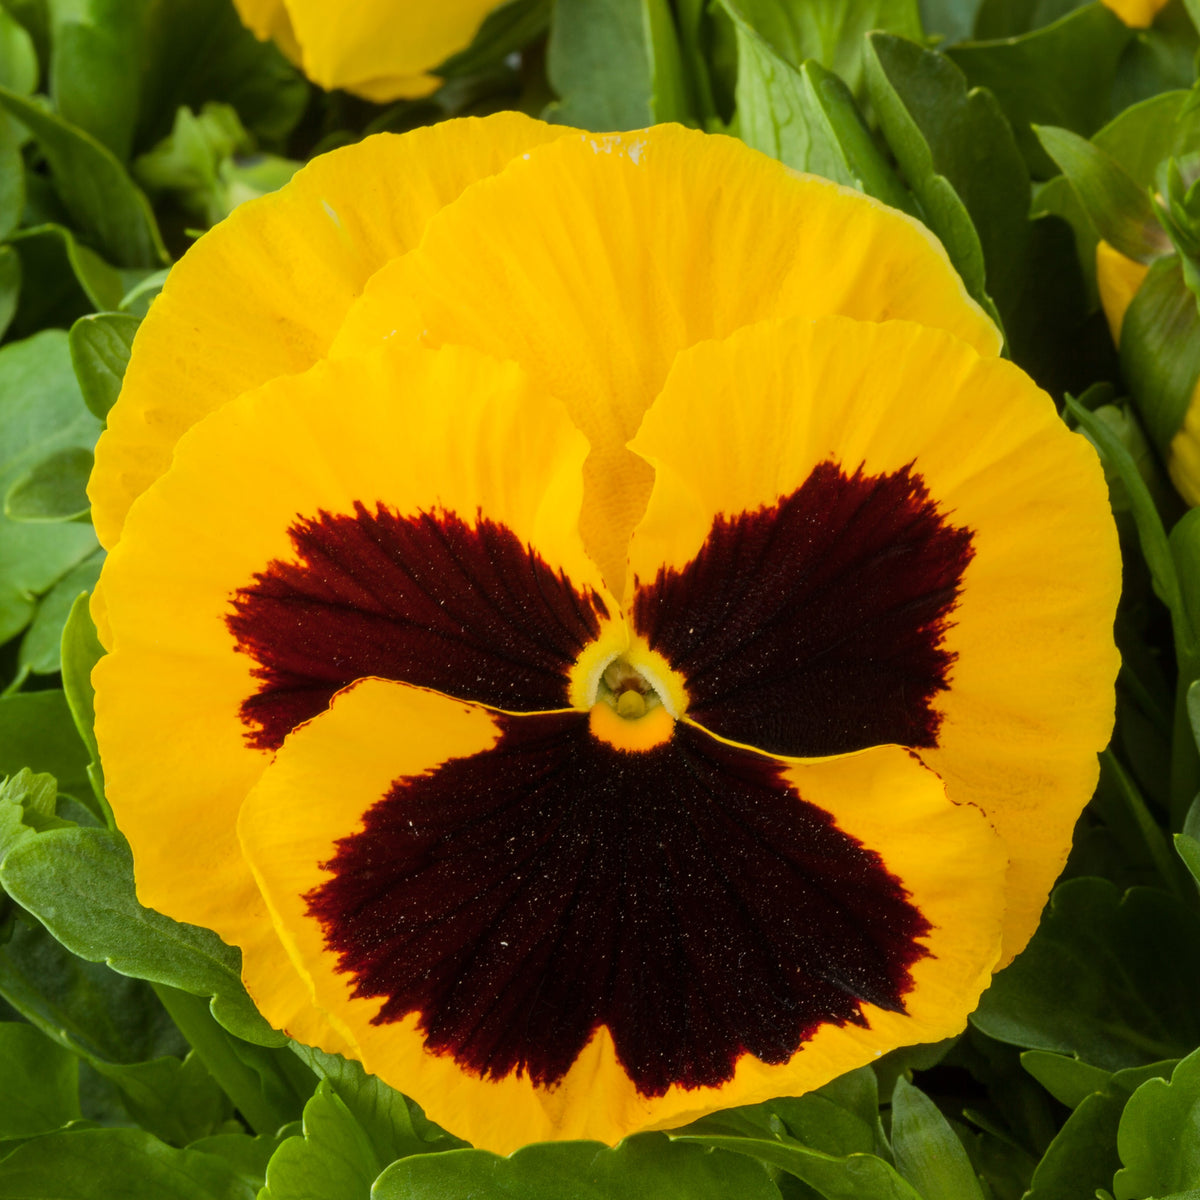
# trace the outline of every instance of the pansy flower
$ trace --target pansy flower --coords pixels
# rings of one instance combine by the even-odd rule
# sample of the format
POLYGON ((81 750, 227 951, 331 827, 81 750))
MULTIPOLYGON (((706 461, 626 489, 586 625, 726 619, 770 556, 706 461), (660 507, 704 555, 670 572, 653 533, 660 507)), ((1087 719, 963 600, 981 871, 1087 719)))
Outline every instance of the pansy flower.
POLYGON ((392 0, 344 0, 340 4, 322 0, 233 0, 243 23, 261 40, 273 40, 282 52, 314 82, 327 89, 341 88, 378 103, 428 95, 442 83, 433 71, 443 62, 470 44, 488 13, 502 4, 504 0, 441 0, 436 4, 396 3, 392 0))
POLYGON ((132 846, 140 899, 242 947, 246 986, 268 1019, 300 1041, 352 1056, 474 1143, 505 1152, 527 1141, 672 1127, 716 1108, 806 1091, 897 1046, 958 1033, 993 971, 1026 943, 1064 858, 1112 721, 1119 558, 1098 460, 1027 377, 997 356, 1000 339, 923 226, 857 193, 789 171, 732 140, 671 127, 604 137, 553 128, 510 115, 375 138, 316 160, 279 193, 243 206, 188 252, 144 321, 90 486, 98 532, 111 551, 92 607, 109 654, 96 668, 97 728, 111 801, 132 846))

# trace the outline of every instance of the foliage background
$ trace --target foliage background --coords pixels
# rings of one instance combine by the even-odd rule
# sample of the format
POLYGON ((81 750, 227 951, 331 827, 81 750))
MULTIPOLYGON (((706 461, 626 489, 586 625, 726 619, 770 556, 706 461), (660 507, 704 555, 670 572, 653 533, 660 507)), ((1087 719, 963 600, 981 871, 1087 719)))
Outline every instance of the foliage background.
MULTIPOLYGON (((1186 180, 1200 174, 1200 111, 1195 81, 1200 0, 1172 0, 1147 30, 1131 30, 1100 3, 1032 0, 511 0, 489 18, 474 45, 443 66, 444 86, 430 98, 383 107, 309 86, 276 51, 244 32, 228 0, 0 0, 0 778, 0 1069, 0 1197, 156 1200, 438 1200, 445 1197, 905 1200, 1072 1200, 1200 1197, 1200 788, 1200 520, 1174 494, 1126 391, 1134 369, 1118 356, 1099 308, 1093 263, 1096 241, 1144 231, 1157 166, 1174 156, 1186 180), (95 440, 118 391, 133 334, 174 258, 241 200, 277 186, 311 155, 370 134, 506 107, 599 131, 673 120, 735 135, 791 166, 831 177, 919 216, 939 235, 971 291, 1004 324, 1009 352, 1093 439, 1105 463, 1125 555, 1117 729, 1065 874, 1029 949, 997 979, 965 1034, 950 1043, 898 1052, 809 1096, 719 1114, 673 1135, 637 1135, 613 1149, 582 1142, 529 1147, 505 1160, 467 1147, 357 1065, 289 1044, 259 1018, 239 984, 238 955, 209 932, 173 922, 136 904, 127 847, 111 822, 91 731, 90 669, 100 652, 85 606, 101 562, 84 491, 95 440), (1136 186, 1119 203, 1096 181, 1114 160, 1136 186)), ((1187 267, 1200 198, 1182 188, 1175 248, 1187 267)))

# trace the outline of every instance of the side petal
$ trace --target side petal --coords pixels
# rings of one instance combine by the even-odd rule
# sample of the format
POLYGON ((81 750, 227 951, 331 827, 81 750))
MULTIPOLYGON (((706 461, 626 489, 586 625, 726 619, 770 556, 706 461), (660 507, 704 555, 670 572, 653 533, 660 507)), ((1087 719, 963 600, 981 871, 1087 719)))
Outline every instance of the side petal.
POLYGON ((1015 955, 1032 933, 1052 882, 1065 862, 1075 821, 1095 786, 1098 752, 1112 729, 1117 665, 1111 629, 1120 588, 1120 558, 1101 468, 1089 443, 1063 426, 1049 398, 1009 362, 986 358, 945 333, 901 322, 876 325, 829 318, 815 322, 766 323, 683 354, 631 446, 656 468, 655 492, 632 544, 633 624, 684 678, 694 717, 716 732, 786 753, 831 753, 882 740, 918 746, 923 760, 943 777, 951 800, 976 804, 996 827, 1012 858, 1005 954, 1015 955))
POLYGON ((871 320, 904 317, 947 329, 989 354, 999 352, 999 334, 966 293, 938 241, 919 223, 856 192, 792 172, 736 140, 661 125, 638 133, 602 136, 574 134, 518 157, 506 171, 468 190, 432 223, 418 251, 376 275, 347 320, 332 353, 356 353, 384 338, 473 345, 500 357, 513 357, 563 401, 594 447, 586 474, 585 541, 618 595, 628 539, 649 494, 651 475, 624 449, 680 350, 703 339, 724 337, 743 325, 772 317, 839 313, 871 320))
POLYGON ((1103 310, 1115 345, 1119 344, 1125 313, 1145 278, 1150 267, 1120 253, 1102 239, 1096 245, 1096 278, 1103 310))
POLYGON ((236 809, 289 728, 325 708, 332 693, 356 678, 380 673, 520 707, 527 690, 545 707, 567 704, 568 668, 599 626, 598 574, 582 553, 576 528, 586 443, 556 402, 532 393, 514 364, 499 364, 468 350, 392 348, 367 359, 325 363, 241 398, 193 428, 180 443, 171 469, 134 505, 126 535, 108 559, 103 572, 113 651, 95 668, 97 731, 111 802, 133 849, 141 900, 175 916, 236 937, 242 910, 227 899, 249 886, 233 840, 236 809), (178 837, 187 837, 191 871, 179 873, 178 837))
POLYGON ((672 1127, 718 1108, 806 1091, 899 1045, 942 1039, 962 1030, 997 957, 1005 856, 979 812, 949 804, 936 777, 895 746, 819 763, 775 760, 682 724, 669 744, 625 754, 592 737, 584 713, 504 716, 382 680, 366 680, 341 694, 328 712, 294 732, 246 801, 238 824, 242 843, 281 937, 272 953, 244 955, 246 984, 270 1020, 317 1045, 351 1044, 367 1069, 417 1099, 436 1121, 498 1153, 545 1138, 617 1139, 638 1129, 672 1127))
POLYGON ((435 89, 440 81, 426 73, 469 44, 489 11, 498 6, 498 0, 445 0, 435 5, 396 5, 388 0, 358 0, 353 4, 331 5, 325 0, 286 0, 291 22, 302 49, 305 74, 325 88, 343 88, 363 94, 377 102, 426 94, 435 89))
POLYGON ((563 131, 512 112, 486 118, 446 121, 402 136, 382 134, 315 159, 277 192, 246 203, 198 241, 178 263, 140 327, 120 397, 99 440, 89 492, 97 534, 107 549, 116 544, 130 503, 168 468, 176 441, 194 423, 238 395, 276 377, 303 372, 325 354, 351 304, 375 271, 416 244, 430 218, 473 182, 499 170, 514 157, 540 143, 562 136, 563 131))

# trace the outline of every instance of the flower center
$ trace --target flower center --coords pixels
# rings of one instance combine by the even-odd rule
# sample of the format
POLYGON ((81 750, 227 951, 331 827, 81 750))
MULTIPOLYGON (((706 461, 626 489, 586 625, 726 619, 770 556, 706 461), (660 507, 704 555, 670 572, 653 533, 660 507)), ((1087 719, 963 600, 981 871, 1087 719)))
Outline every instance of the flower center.
POLYGON ((669 701, 664 700, 662 685, 649 670, 634 666, 625 655, 614 657, 605 667, 596 682, 595 698, 589 712, 589 728, 593 736, 622 751, 631 752, 651 750, 668 742, 674 732, 675 718, 669 701))
POLYGON ((641 719, 651 710, 662 705, 662 700, 646 677, 622 657, 612 661, 602 673, 597 690, 597 702, 606 703, 616 711, 618 715, 627 720, 641 719))

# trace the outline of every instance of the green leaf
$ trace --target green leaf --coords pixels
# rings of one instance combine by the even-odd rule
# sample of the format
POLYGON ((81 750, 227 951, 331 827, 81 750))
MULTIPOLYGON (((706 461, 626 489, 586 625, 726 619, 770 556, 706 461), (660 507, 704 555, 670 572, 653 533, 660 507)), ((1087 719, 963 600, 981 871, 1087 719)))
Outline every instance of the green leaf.
POLYGON ((0 88, 0 105, 30 129, 45 156, 59 196, 81 231, 113 262, 126 267, 158 267, 169 260, 149 203, 111 152, 91 136, 8 89, 0 88))
POLYGON ((142 89, 139 124, 135 139, 135 148, 149 147, 168 134, 175 114, 182 105, 198 111, 208 101, 228 103, 236 109, 243 124, 263 146, 278 147, 300 120, 310 96, 310 86, 270 42, 259 42, 242 24, 234 7, 225 0, 172 0, 150 5, 145 32, 142 89))
POLYGON ((488 13, 470 46, 440 64, 436 71, 439 76, 466 76, 484 71, 512 53, 522 49, 544 32, 549 22, 553 5, 552 0, 509 0, 488 13))
POLYGON ((1114 1174, 1120 1166, 1117 1150, 1117 1133, 1123 1111, 1131 1095, 1147 1079, 1167 1073, 1174 1063, 1166 1062, 1117 1072, 1109 1077, 1094 1091, 1082 1099, 1054 1138, 1035 1170, 1025 1200, 1095 1200, 1101 1189, 1111 1186, 1114 1174))
POLYGON ((335 1197, 339 1200, 370 1200, 372 1185, 384 1164, 378 1158, 367 1135, 327 1081, 322 1081, 303 1111, 303 1136, 290 1138, 281 1145, 268 1164, 265 1188, 257 1200, 323 1200, 335 1197))
POLYGON ((797 67, 810 60, 833 72, 857 95, 862 95, 864 78, 865 34, 874 29, 917 41, 923 37, 916 0, 861 0, 851 5, 842 0, 730 0, 724 6, 734 18, 756 31, 777 56, 797 67))
POLYGON ((182 1146, 211 1135, 222 1127, 233 1114, 233 1106, 193 1051, 184 1059, 165 1057, 141 1063, 123 1064, 94 1063, 95 1068, 120 1090, 122 1103, 132 1118, 148 1132, 170 1144, 182 1146))
POLYGON ((375 1183, 371 1200, 444 1200, 459 1196, 482 1200, 647 1200, 778 1200, 779 1193, 763 1166, 746 1158, 708 1151, 683 1139, 671 1142, 662 1133, 637 1134, 611 1149, 594 1142, 565 1142, 536 1144, 522 1148, 506 1159, 482 1150, 465 1150, 406 1158, 384 1170, 375 1183))
POLYGON ((547 78, 560 100, 547 108, 545 119, 558 123, 601 132, 641 129, 652 123, 653 68, 644 11, 645 0, 556 0, 546 55, 547 78))
POLYGON ((142 318, 123 313, 107 312, 84 316, 74 323, 69 334, 70 353, 75 373, 85 404, 98 420, 104 421, 118 396, 129 359, 134 338, 142 318))
POLYGON ((1121 331, 1121 366, 1150 437, 1164 454, 1181 425, 1200 377, 1200 317, 1195 296, 1185 282, 1177 255, 1155 261, 1127 309, 1121 331))
MULTIPOLYGON (((58 673, 62 666, 61 650, 64 630, 75 602, 82 593, 88 593, 95 587, 104 559, 104 551, 97 551, 61 578, 40 602, 34 619, 23 637, 18 658, 18 666, 38 675, 58 673)), ((67 697, 69 704, 71 699, 69 691, 67 697)))
POLYGON ((963 71, 972 86, 989 88, 1001 105, 1033 170, 1043 177, 1054 173, 1052 166, 1031 132, 1032 124, 1061 126, 1085 137, 1096 131, 1110 116, 1109 99, 1121 56, 1134 32, 1102 4, 1092 2, 1049 25, 1017 37, 951 46, 947 52, 963 71))
POLYGON ((91 671, 105 651, 98 640, 89 609, 89 597, 79 596, 75 600, 63 630, 61 645, 62 671, 64 691, 77 731, 88 750, 94 764, 98 762, 98 749, 94 732, 95 713, 94 706, 94 690, 91 683, 91 671))
POLYGON ((1065 175, 1089 218, 1102 238, 1127 257, 1146 262, 1169 251, 1170 245, 1158 224, 1148 194, 1128 174, 1116 159, 1094 144, 1068 130, 1052 126, 1034 126, 1034 131, 1043 147, 1065 175))
POLYGON ((1111 1070, 1179 1056, 1200 1043, 1200 1011, 1193 1001, 1200 984, 1200 919, 1185 903, 1166 893, 1146 888, 1134 888, 1123 895, 1107 880, 1081 877, 1059 885, 1033 941, 1015 962, 997 975, 971 1022, 991 1038, 1026 1048, 1076 1055, 1089 1064, 1111 1070))
POLYGON ((13 246, 0 246, 0 339, 3 338, 16 313, 21 289, 21 260, 13 246))
POLYGON ((892 1144, 897 1170, 918 1192, 924 1200, 984 1200, 977 1177, 962 1143, 936 1105, 921 1091, 901 1077, 896 1082, 892 1097, 892 1144))
POLYGON ((770 1166, 796 1178, 816 1189, 828 1200, 923 1200, 886 1160, 868 1154, 829 1155, 791 1141, 757 1139, 749 1137, 697 1136, 685 1135, 678 1138, 678 1142, 692 1142, 734 1152, 770 1166))
POLYGON ((68 447, 53 453, 30 468, 9 487, 4 498, 4 515, 10 520, 26 522, 60 522, 74 520, 87 515, 90 509, 86 489, 93 463, 93 452, 83 447, 68 447))
POLYGON ((11 896, 37 917, 64 946, 87 961, 103 961, 122 974, 166 984, 198 996, 220 996, 228 1011, 239 1016, 238 1032, 278 1044, 281 1039, 272 1036, 241 986, 239 951, 224 944, 213 931, 175 921, 138 903, 134 891, 131 854, 121 834, 102 829, 75 828, 48 831, 12 850, 0 865, 0 883, 11 896))
POLYGON ((0 7, 0 85, 24 95, 31 94, 37 85, 39 72, 37 56, 31 37, 22 25, 7 11, 0 7))
POLYGON ((0 1140, 30 1137, 54 1131, 81 1117, 78 1094, 78 1059, 48 1039, 30 1024, 0 1022, 0 1140))
MULTIPOLYGON (((76 446, 91 450, 100 427, 84 406, 70 366, 65 333, 53 329, 22 342, 12 343, 0 348, 0 494, 5 493, 27 469, 57 451, 76 446)), ((35 597, 51 588, 59 578, 98 548, 93 530, 86 524, 36 525, 17 523, 0 516, 0 643, 14 636, 31 620, 36 609, 35 597)))
POLYGON ((1089 1095, 1101 1089, 1111 1077, 1111 1072, 1090 1065, 1072 1057, 1041 1051, 1027 1051, 1020 1056, 1021 1065, 1058 1101, 1073 1110, 1089 1095))
POLYGON ((1125 1106, 1117 1137, 1117 1147, 1124 1167, 1113 1179, 1113 1192, 1116 1200, 1136 1200, 1148 1196, 1160 1196, 1200 1184, 1200 1050, 1182 1060, 1172 1073, 1169 1082, 1161 1078, 1148 1079, 1136 1090, 1125 1106))
POLYGON ((683 62, 679 36, 668 0, 644 0, 643 11, 651 74, 651 108, 654 123, 671 122, 695 124, 694 110, 683 62))
POLYGON ((254 1189, 222 1157, 169 1147, 144 1131, 124 1129, 85 1129, 50 1134, 25 1143, 0 1162, 0 1200, 156 1200, 254 1200, 254 1189))
POLYGON ((466 1143, 429 1122, 416 1104, 374 1076, 366 1073, 360 1063, 293 1042, 292 1051, 329 1085, 367 1135, 381 1163, 387 1163, 413 1155, 445 1151, 466 1147, 466 1143))
POLYGON ((60 790, 79 797, 87 795, 90 789, 86 771, 87 751, 79 737, 62 691, 46 690, 0 697, 0 775, 13 774, 25 767, 55 776, 60 790))
POLYGON ((944 56, 882 33, 868 37, 867 85, 881 128, 921 207, 924 220, 944 244, 970 295, 999 320, 1019 299, 1027 251, 1028 175, 1007 123, 992 94, 982 90, 968 91, 962 73, 944 56))
POLYGON ((752 11, 755 3, 743 0, 721 0, 736 26, 739 66, 736 92, 739 134, 746 143, 797 170, 808 171, 861 190, 893 206, 913 212, 913 201, 876 145, 845 83, 812 60, 798 68, 781 57, 740 13, 752 11))
POLYGON ((145 0, 60 0, 52 6, 54 19, 50 76, 51 94, 57 112, 65 121, 89 134, 122 161, 129 158, 138 111, 140 72, 129 67, 142 60, 143 19, 148 6, 145 0))
POLYGON ((198 1139, 188 1147, 194 1151, 216 1155, 227 1160, 244 1179, 257 1189, 264 1184, 267 1166, 271 1157, 296 1126, 288 1126, 278 1135, 267 1137, 255 1137, 242 1133, 221 1133, 198 1139))
POLYGON ((88 963, 71 954, 41 926, 17 919, 10 939, 0 947, 0 994, 19 1013, 58 1044, 92 1063, 135 1063, 184 1052, 186 1048, 178 1030, 145 982, 124 977, 101 964, 88 963))

